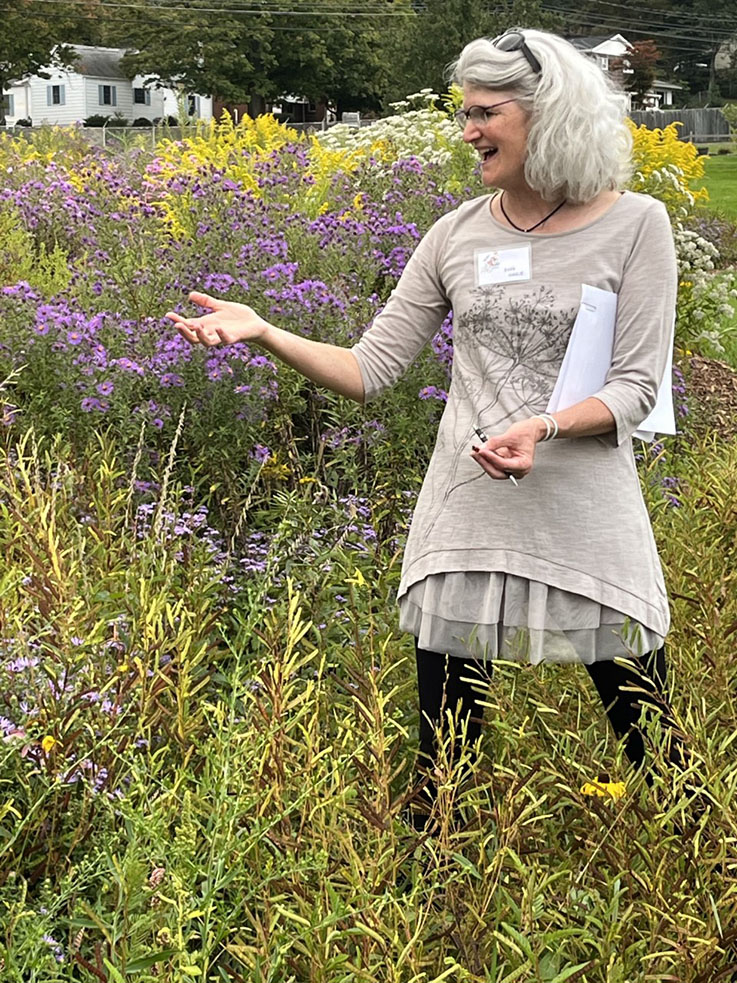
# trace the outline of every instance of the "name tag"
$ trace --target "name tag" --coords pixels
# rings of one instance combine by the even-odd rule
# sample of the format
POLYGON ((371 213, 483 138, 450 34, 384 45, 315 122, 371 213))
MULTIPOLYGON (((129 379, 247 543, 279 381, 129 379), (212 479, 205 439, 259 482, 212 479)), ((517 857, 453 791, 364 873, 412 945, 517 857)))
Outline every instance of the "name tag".
POLYGON ((528 244, 524 246, 497 250, 476 250, 474 255, 475 261, 476 285, 481 286, 505 283, 526 281, 531 279, 531 246, 528 244))

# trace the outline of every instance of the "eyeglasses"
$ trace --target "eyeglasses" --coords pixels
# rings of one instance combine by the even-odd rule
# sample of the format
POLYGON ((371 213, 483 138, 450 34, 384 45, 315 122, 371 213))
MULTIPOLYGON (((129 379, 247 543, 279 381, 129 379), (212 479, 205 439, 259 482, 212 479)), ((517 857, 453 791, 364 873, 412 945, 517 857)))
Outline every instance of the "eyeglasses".
POLYGON ((469 121, 478 127, 488 123, 496 108, 515 101, 515 99, 508 99, 487 107, 477 105, 471 106, 468 110, 460 109, 454 113, 454 118, 460 128, 464 130, 469 121))
POLYGON ((506 32, 495 39, 492 44, 500 50, 510 52, 519 51, 523 54, 531 68, 536 74, 540 74, 542 70, 540 63, 526 44, 523 33, 517 29, 513 29, 506 32))

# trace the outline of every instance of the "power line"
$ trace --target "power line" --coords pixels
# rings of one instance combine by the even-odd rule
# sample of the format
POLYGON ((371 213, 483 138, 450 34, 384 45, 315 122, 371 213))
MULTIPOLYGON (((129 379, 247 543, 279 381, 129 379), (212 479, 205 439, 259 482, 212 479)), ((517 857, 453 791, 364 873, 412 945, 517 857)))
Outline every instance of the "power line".
MULTIPOLYGON (((737 29, 737 19, 732 20, 721 15, 713 14, 703 14, 691 11, 673 10, 665 10, 651 7, 635 5, 614 0, 587 0, 591 4, 619 9, 626 15, 632 13, 641 13, 647 15, 673 17, 680 23, 691 18, 698 23, 708 20, 717 20, 723 23, 733 23, 737 29)), ((572 11, 581 15, 591 14, 591 10, 581 11, 572 11)), ((565 9, 555 7, 555 9, 565 9)))
MULTIPOLYGON (((673 25, 634 20, 628 23, 622 18, 594 14, 591 19, 603 23, 618 25, 621 30, 632 30, 641 33, 649 31, 654 31, 665 37, 690 41, 699 40, 699 31, 703 34, 705 39, 712 39, 716 37, 721 40, 728 41, 735 38, 735 32, 727 30, 717 30, 709 28, 684 28, 689 33, 680 33, 678 28, 673 31, 673 25)), ((562 13, 575 14, 580 13, 572 8, 553 7, 542 3, 543 9, 562 13)))
MULTIPOLYGON (((660 39, 665 40, 696 42, 696 45, 671 45, 682 50, 698 50, 698 43, 702 41, 704 46, 713 46, 714 42, 728 42, 735 37, 734 32, 705 29, 706 33, 699 37, 698 29, 689 29, 689 33, 685 34, 675 32, 667 25, 633 21, 628 23, 621 18, 602 16, 594 14, 592 18, 603 24, 613 25, 618 31, 633 31, 641 34, 651 32, 657 34, 660 39)), ((564 8, 543 3, 540 7, 547 11, 575 15, 581 13, 571 8, 564 8)))
MULTIPOLYGON (((136 10, 145 13, 176 11, 192 13, 244 14, 255 16, 287 17, 291 16, 320 17, 332 16, 339 17, 403 18, 415 16, 416 12, 410 9, 389 11, 367 10, 339 10, 323 8, 309 10, 286 10, 274 8, 261 8, 221 6, 217 7, 182 6, 168 3, 156 4, 127 3, 110 0, 97 0, 96 7, 136 10)), ((65 6, 88 6, 88 0, 29 0, 34 3, 61 4, 65 6)))

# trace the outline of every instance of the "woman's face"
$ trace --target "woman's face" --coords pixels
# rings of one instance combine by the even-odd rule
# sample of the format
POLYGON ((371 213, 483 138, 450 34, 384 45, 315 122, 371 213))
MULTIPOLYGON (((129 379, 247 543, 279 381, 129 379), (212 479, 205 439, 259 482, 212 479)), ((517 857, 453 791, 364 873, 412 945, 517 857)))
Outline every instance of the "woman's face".
POLYGON ((521 109, 512 90, 490 90, 464 85, 463 109, 469 110, 473 105, 490 109, 487 122, 478 124, 468 120, 462 138, 478 151, 482 160, 481 170, 483 185, 512 191, 525 186, 524 169, 530 120, 528 114, 521 109))

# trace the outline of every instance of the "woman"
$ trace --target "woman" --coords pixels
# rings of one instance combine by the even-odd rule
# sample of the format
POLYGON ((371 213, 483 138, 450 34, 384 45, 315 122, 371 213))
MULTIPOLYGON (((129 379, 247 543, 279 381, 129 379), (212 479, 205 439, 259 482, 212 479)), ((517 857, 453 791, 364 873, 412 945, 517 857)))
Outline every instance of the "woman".
MULTIPOLYGON (((191 299, 212 312, 196 319, 167 314, 191 343, 255 342, 320 385, 364 402, 394 382, 437 330, 451 307, 454 313, 454 378, 408 539, 399 596, 401 626, 415 635, 421 716, 420 752, 432 763, 442 708, 459 709, 471 740, 479 733, 481 710, 468 677, 468 661, 502 657, 532 661, 578 661, 586 664, 618 735, 627 735, 626 752, 637 765, 644 763, 644 741, 637 727, 642 704, 659 705, 672 725, 663 693, 666 671, 663 643, 669 626, 668 601, 653 536, 639 487, 630 437, 651 411, 666 364, 676 298, 676 261, 668 217, 661 202, 622 190, 628 174, 632 140, 623 119, 624 104, 598 67, 557 36, 532 30, 471 42, 453 67, 453 80, 463 87, 463 108, 456 114, 464 138, 480 154, 482 183, 497 192, 471 200, 439 220, 418 246, 383 312, 352 350, 314 342, 271 326, 249 308, 192 293, 191 299), (586 398, 551 415, 545 413, 583 297, 586 309, 617 304, 613 356, 605 384, 586 398), (634 684, 642 693, 621 692, 634 684), (631 667, 613 660, 633 658, 631 667)), ((671 759, 680 760, 679 741, 671 731, 671 759)))

